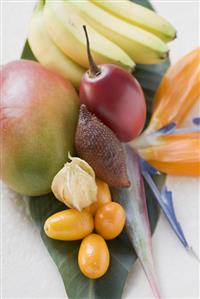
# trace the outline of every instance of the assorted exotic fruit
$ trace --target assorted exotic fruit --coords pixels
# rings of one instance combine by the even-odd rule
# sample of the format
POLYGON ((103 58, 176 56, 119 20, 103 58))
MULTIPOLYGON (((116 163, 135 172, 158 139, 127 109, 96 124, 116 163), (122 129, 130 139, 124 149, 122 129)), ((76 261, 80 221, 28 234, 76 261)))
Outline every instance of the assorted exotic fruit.
POLYGON ((29 27, 28 40, 31 49, 37 61, 21 60, 11 62, 1 67, 0 142, 2 154, 1 178, 11 189, 23 195, 34 197, 41 196, 53 192, 55 201, 59 201, 67 207, 52 214, 43 223, 45 233, 49 238, 66 242, 81 240, 76 258, 81 273, 89 279, 98 279, 106 273, 112 260, 110 256, 109 242, 119 236, 125 230, 141 263, 156 298, 160 298, 160 293, 157 285, 151 249, 151 237, 144 182, 150 187, 156 200, 177 236, 187 250, 192 252, 174 211, 172 193, 164 186, 160 191, 152 176, 162 174, 200 176, 200 117, 195 117, 191 128, 180 127, 183 121, 191 109, 200 98, 200 48, 194 50, 170 67, 164 75, 154 97, 153 112, 150 119, 147 123, 147 107, 144 90, 134 75, 134 70, 138 64, 157 64, 167 60, 169 50, 167 44, 176 37, 176 31, 170 23, 151 10, 129 1, 65 0, 58 1, 40 0, 33 12, 29 27))

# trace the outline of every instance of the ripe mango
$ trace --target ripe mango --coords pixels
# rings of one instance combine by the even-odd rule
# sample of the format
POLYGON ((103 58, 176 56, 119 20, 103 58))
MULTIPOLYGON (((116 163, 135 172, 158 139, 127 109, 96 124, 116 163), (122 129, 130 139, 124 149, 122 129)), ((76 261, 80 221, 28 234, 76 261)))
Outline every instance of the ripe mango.
POLYGON ((0 92, 1 96, 0 111, 0 124, 1 128, 0 133, 1 164, 0 171, 1 177, 7 184, 11 188, 19 193, 31 196, 43 195, 49 192, 52 180, 55 175, 63 166, 67 159, 69 151, 73 156, 74 146, 74 139, 75 129, 78 117, 79 99, 77 94, 71 83, 67 81, 57 74, 40 65, 39 63, 26 60, 19 60, 7 64, 0 69, 0 92))

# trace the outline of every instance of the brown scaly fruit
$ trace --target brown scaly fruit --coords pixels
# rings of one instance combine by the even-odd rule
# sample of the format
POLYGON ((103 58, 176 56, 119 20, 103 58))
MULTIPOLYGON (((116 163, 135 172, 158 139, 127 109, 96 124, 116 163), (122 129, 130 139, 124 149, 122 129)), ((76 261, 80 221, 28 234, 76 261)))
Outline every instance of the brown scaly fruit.
POLYGON ((113 132, 105 125, 94 115, 90 113, 85 105, 81 105, 80 110, 79 119, 76 131, 75 139, 75 143, 76 149, 80 157, 89 163, 94 170, 97 176, 104 181, 110 186, 119 188, 124 187, 129 187, 130 183, 128 179, 125 156, 122 145, 113 132))

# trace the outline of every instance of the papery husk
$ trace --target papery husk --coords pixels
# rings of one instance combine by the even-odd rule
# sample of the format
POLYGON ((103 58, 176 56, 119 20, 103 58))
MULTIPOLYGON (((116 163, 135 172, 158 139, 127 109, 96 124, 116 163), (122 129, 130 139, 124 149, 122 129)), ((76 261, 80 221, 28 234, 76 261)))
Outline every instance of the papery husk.
POLYGON ((67 206, 71 208, 74 208, 80 211, 84 208, 89 206, 96 201, 97 192, 97 188, 95 180, 95 174, 91 166, 85 161, 79 158, 75 157, 74 158, 69 155, 71 162, 67 162, 61 170, 57 173, 52 182, 52 186, 51 187, 54 194, 57 199, 61 201, 67 206))

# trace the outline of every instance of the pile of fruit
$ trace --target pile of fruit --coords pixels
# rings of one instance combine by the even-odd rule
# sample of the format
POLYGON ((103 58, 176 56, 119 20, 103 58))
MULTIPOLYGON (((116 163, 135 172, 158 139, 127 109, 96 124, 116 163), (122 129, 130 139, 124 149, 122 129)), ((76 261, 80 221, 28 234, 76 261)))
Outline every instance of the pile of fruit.
POLYGON ((132 74, 135 64, 156 64, 166 59, 168 55, 167 43, 175 38, 176 32, 172 25, 152 11, 128 1, 62 1, 40 0, 34 11, 30 24, 28 39, 31 48, 38 62, 23 60, 11 62, 1 68, 1 83, 0 123, 2 130, 0 141, 2 154, 1 177, 12 190, 24 195, 33 197, 46 195, 52 191, 56 198, 68 207, 48 217, 42 225, 47 236, 53 239, 65 241, 73 241, 83 239, 79 249, 78 262, 81 272, 88 278, 97 279, 104 275, 108 269, 110 261, 109 251, 105 240, 111 240, 119 236, 124 227, 147 276, 155 296, 159 298, 152 259, 150 229, 144 186, 143 176, 147 182, 173 229, 187 250, 190 248, 175 215, 171 194, 165 187, 160 192, 152 179, 151 174, 165 173, 179 175, 199 175, 200 164, 199 149, 199 118, 194 119, 195 128, 187 129, 178 128, 186 115, 199 98, 200 71, 199 64, 199 49, 194 50, 170 68, 164 76, 156 95, 151 120, 144 131, 147 111, 145 97, 142 87, 132 74), (110 188, 114 188, 114 197, 112 202, 110 188))
POLYGON ((81 211, 72 208, 56 213, 47 219, 44 225, 44 229, 47 235, 51 238, 58 240, 71 241, 83 239, 83 240, 80 246, 78 257, 78 262, 80 269, 85 276, 92 279, 96 279, 104 275, 108 268, 110 259, 109 252, 106 242, 104 240, 110 240, 116 238, 121 232, 125 224, 125 212, 123 208, 120 204, 111 201, 111 196, 109 188, 107 184, 96 178, 97 190, 97 196, 95 202, 81 211), (95 228, 96 234, 92 233, 95 228))

